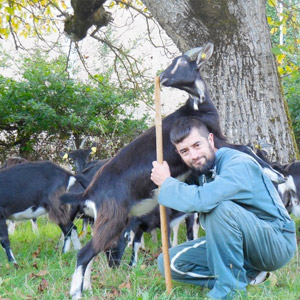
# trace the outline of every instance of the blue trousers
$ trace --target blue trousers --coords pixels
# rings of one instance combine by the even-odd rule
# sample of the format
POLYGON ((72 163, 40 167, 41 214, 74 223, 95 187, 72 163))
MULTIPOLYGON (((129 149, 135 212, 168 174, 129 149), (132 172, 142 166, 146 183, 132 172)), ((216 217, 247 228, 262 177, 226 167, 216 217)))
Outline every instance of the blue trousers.
MULTIPOLYGON (((206 235, 202 238, 184 243, 170 249, 170 263, 172 279, 179 281, 207 287, 211 290, 207 295, 210 299, 232 299, 238 291, 245 291, 248 284, 261 271, 272 271, 280 268, 290 261, 294 255, 297 248, 295 226, 293 221, 284 222, 279 220, 274 222, 270 222, 259 219, 256 215, 231 201, 224 201, 209 213, 201 214, 201 225, 205 228, 206 235)), ((160 271, 164 274, 163 254, 158 257, 158 264, 160 271)))

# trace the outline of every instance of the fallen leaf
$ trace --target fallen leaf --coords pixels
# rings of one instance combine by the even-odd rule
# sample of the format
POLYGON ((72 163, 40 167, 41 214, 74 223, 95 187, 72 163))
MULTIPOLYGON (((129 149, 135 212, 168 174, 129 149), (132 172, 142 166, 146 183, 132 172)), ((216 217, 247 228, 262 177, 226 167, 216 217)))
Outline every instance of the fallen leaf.
POLYGON ((41 277, 43 277, 49 274, 50 273, 46 270, 40 270, 36 275, 36 276, 41 277))
POLYGON ((38 269, 37 263, 35 261, 32 266, 33 267, 36 269, 38 269))
POLYGON ((42 277, 41 282, 38 287, 38 291, 41 293, 48 288, 49 284, 48 281, 43 278, 42 277))
POLYGON ((125 282, 121 284, 120 283, 119 288, 125 288, 130 289, 131 287, 131 283, 129 282, 125 282))
POLYGON ((41 251, 41 247, 38 247, 38 248, 32 255, 33 258, 35 258, 39 257, 41 251))

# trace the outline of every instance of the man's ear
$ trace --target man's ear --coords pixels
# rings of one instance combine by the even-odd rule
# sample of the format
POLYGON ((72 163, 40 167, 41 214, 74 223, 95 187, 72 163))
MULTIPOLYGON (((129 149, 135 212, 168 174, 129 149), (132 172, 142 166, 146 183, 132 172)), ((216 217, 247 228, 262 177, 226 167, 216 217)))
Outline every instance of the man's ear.
POLYGON ((208 138, 208 140, 213 149, 215 148, 214 143, 214 137, 213 133, 209 133, 208 138))

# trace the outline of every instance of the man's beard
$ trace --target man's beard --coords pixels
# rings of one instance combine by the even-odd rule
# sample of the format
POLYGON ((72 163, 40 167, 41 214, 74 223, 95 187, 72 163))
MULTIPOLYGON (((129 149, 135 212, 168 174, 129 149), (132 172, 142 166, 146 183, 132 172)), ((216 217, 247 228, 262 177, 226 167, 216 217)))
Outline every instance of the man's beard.
POLYGON ((216 160, 215 154, 213 154, 211 158, 207 159, 205 164, 202 166, 198 166, 196 167, 192 165, 190 165, 190 167, 192 170, 192 172, 198 175, 207 174, 210 170, 214 168, 215 164, 215 160, 216 160))

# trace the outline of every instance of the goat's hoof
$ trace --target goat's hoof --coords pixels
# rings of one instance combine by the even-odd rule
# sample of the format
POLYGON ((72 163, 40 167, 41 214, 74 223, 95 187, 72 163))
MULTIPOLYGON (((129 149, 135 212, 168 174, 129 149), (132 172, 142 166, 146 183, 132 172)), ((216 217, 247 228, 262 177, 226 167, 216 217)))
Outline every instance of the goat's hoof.
POLYGON ((19 268, 19 266, 17 262, 15 262, 13 263, 15 268, 18 270, 19 268))

